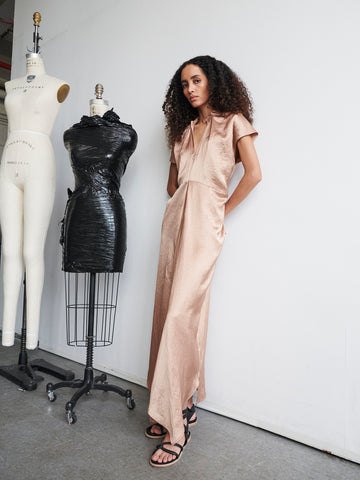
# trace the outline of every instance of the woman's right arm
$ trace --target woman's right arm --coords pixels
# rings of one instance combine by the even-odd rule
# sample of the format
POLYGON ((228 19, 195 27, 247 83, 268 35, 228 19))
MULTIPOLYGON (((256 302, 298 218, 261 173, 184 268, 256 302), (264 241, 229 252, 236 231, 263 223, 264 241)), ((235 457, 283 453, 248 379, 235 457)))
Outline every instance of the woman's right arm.
POLYGON ((176 191, 178 187, 178 172, 177 167, 175 163, 171 163, 170 165, 167 189, 168 194, 172 197, 176 191))

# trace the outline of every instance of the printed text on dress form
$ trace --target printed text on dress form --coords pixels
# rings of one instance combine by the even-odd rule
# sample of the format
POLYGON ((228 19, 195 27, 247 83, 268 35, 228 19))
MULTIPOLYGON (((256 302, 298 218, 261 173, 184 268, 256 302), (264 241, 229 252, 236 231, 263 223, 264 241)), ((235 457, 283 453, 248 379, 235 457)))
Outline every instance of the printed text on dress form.
POLYGON ((27 161, 10 161, 10 160, 6 162, 7 164, 22 165, 29 165, 29 162, 27 161))
POLYGON ((38 89, 42 89, 46 86, 42 85, 29 85, 27 82, 26 84, 14 87, 12 87, 12 90, 17 90, 38 89))
POLYGON ((14 140, 7 144, 6 148, 7 148, 14 145, 18 144, 22 144, 26 145, 32 150, 36 149, 35 148, 31 143, 25 140, 21 140, 21 139, 19 140, 14 140))

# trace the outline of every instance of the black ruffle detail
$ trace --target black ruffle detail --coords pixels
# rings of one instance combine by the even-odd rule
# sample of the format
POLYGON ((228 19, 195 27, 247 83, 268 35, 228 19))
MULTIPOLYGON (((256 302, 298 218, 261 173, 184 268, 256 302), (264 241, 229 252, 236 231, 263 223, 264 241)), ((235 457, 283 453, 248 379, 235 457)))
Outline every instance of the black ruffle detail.
POLYGON ((112 126, 115 124, 121 125, 120 118, 115 112, 114 113, 113 108, 107 111, 102 117, 98 115, 90 116, 85 116, 87 115, 82 116, 80 122, 76 124, 74 124, 72 128, 96 127, 101 126, 112 126))

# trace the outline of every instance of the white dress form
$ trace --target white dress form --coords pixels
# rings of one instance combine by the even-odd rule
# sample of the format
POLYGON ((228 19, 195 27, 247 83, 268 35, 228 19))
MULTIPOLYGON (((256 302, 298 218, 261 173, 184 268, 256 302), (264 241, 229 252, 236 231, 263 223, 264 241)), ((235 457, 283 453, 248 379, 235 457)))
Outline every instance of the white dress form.
POLYGON ((5 105, 8 118, 9 135, 5 145, 0 166, 0 223, 2 234, 3 277, 4 299, 2 335, 2 344, 6 346, 14 345, 14 339, 17 303, 25 262, 27 295, 27 329, 26 348, 35 349, 37 345, 40 314, 41 297, 44 277, 44 247, 53 205, 55 190, 55 159, 49 136, 51 132, 61 104, 65 99, 70 87, 63 81, 47 75, 40 54, 31 53, 26 55, 26 76, 5 83, 6 92, 5 105))

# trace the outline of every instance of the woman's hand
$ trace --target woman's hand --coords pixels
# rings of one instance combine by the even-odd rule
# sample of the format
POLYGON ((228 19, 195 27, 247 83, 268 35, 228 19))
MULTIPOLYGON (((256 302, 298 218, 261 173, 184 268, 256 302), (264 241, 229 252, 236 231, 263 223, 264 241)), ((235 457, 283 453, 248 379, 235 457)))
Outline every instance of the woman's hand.
POLYGON ((240 158, 244 168, 244 174, 239 183, 225 205, 225 216, 229 213, 243 200, 244 200, 254 187, 261 181, 262 177, 260 165, 251 135, 247 135, 238 140, 237 145, 240 157, 240 158))

